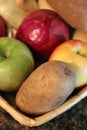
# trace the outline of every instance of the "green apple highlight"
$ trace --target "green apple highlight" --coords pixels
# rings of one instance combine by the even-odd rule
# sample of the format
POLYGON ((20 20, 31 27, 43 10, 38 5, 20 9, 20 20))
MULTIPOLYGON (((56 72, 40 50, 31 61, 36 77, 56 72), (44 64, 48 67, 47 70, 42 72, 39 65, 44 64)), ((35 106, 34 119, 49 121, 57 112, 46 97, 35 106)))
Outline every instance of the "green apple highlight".
POLYGON ((34 59, 32 54, 28 47, 23 43, 18 40, 12 38, 4 37, 2 38, 0 38, 0 90, 3 91, 13 91, 18 89, 24 81, 29 75, 33 70, 34 68, 34 59))

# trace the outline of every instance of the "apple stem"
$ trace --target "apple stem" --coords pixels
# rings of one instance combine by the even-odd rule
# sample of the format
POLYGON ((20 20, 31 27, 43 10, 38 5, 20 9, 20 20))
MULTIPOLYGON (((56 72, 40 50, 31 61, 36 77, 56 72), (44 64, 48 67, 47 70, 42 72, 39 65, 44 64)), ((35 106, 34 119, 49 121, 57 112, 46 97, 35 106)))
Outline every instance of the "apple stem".
POLYGON ((5 58, 9 57, 9 52, 7 50, 5 53, 4 51, 4 56, 5 58))

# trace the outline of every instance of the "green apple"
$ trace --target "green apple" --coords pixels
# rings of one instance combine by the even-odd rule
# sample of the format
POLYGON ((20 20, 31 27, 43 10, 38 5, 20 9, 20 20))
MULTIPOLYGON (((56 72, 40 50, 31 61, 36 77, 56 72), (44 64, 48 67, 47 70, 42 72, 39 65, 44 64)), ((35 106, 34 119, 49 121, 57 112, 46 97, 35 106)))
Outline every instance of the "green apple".
POLYGON ((87 85, 87 43, 83 42, 79 40, 75 40, 71 39, 73 40, 68 40, 62 44, 57 47, 52 53, 49 59, 50 60, 58 60, 62 61, 66 63, 68 63, 75 69, 76 73, 76 86, 74 87, 78 88, 84 86, 86 83, 87 85))
POLYGON ((14 91, 18 89, 24 81, 29 75, 33 70, 34 68, 34 59, 32 54, 28 47, 23 43, 18 40, 17 40, 13 38, 3 37, 4 38, 0 38, 0 90, 3 91, 14 91))

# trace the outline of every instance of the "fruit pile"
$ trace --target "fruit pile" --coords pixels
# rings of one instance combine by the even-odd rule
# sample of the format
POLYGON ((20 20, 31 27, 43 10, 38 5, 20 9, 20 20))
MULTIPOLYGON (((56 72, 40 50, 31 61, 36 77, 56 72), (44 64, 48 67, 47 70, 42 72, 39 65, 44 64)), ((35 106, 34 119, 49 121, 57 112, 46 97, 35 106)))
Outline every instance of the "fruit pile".
POLYGON ((75 89, 83 87, 87 84, 87 57, 86 59, 87 53, 87 32, 80 31, 75 28, 73 28, 62 19, 48 3, 44 0, 44 4, 39 0, 38 1, 32 0, 27 1, 17 0, 13 1, 7 0, 3 0, 0 4, 2 7, 0 10, 1 14, 0 21, 0 91, 6 92, 15 91, 17 90, 16 100, 16 104, 22 111, 30 114, 37 115, 42 114, 54 109, 63 103, 72 93, 75 89), (7 9, 9 13, 5 13, 7 9))

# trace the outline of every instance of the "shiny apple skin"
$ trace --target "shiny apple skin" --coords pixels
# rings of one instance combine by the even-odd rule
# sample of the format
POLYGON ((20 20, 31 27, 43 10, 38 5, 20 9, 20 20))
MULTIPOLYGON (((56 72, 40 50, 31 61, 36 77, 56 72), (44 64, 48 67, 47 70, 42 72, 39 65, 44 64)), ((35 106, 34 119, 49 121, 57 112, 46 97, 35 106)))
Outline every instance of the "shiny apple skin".
POLYGON ((12 38, 4 37, 2 38, 0 38, 0 90, 3 91, 14 91, 18 89, 24 81, 29 75, 33 70, 34 68, 34 61, 33 56, 31 52, 27 46, 23 43, 18 40, 12 38))
POLYGON ((24 42, 30 47, 37 53, 41 56, 47 58, 48 58, 51 53, 57 45, 64 41, 68 40, 69 38, 69 30, 68 26, 60 17, 56 12, 46 9, 39 9, 35 11, 25 18, 17 30, 16 37, 18 39, 24 42))
POLYGON ((83 86, 87 84, 87 45, 86 43, 79 40, 75 40, 71 39, 73 40, 69 40, 63 43, 57 47, 56 48, 52 53, 50 56, 49 61, 52 60, 58 60, 68 63, 75 69, 76 73, 76 86, 74 87, 78 88, 83 86))

